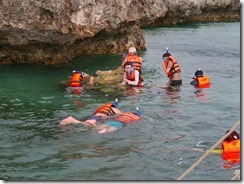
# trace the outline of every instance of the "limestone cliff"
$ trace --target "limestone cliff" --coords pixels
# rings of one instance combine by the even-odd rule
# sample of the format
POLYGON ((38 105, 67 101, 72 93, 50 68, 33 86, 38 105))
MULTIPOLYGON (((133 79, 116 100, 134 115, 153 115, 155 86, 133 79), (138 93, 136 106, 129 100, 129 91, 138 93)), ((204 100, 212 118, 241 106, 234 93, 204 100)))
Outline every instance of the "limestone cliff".
POLYGON ((27 62, 41 62, 49 64, 68 61, 73 57, 84 54, 99 54, 116 53, 127 50, 129 46, 134 46, 140 49, 145 49, 146 45, 141 27, 150 26, 160 26, 173 24, 190 21, 240 21, 240 2, 236 0, 48 0, 0 0, 0 63, 27 62))

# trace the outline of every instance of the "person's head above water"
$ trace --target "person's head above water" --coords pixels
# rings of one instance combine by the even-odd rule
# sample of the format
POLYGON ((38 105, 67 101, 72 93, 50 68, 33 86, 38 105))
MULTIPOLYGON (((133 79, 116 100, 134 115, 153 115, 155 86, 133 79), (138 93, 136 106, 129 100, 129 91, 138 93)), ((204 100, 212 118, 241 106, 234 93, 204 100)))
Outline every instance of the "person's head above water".
POLYGON ((128 51, 129 54, 137 54, 136 48, 134 47, 130 47, 128 51))
MULTIPOLYGON (((227 138, 226 137, 224 141, 228 141, 229 142, 235 140, 239 140, 240 138, 239 134, 235 131, 233 131, 227 138)), ((227 134, 230 130, 227 130, 226 133, 227 134)))
POLYGON ((84 79, 86 76, 86 74, 81 70, 73 70, 72 72, 73 74, 78 73, 82 75, 80 76, 84 79))
POLYGON ((196 70, 194 78, 195 77, 203 77, 203 72, 200 68, 196 70))
POLYGON ((168 57, 172 55, 169 53, 164 53, 163 56, 163 57, 167 58, 165 57, 168 57))
POLYGON ((166 48, 166 52, 163 54, 162 58, 164 61, 167 57, 171 56, 171 55, 168 50, 168 48, 166 48))

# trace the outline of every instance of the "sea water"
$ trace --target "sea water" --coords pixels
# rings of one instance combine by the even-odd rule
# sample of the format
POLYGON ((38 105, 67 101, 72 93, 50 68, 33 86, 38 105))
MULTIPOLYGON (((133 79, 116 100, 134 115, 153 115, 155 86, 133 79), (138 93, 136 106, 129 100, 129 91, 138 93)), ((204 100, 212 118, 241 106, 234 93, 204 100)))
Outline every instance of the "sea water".
MULTIPOLYGON (((175 180, 202 156, 202 152, 194 151, 189 148, 208 149, 220 139, 240 118, 240 22, 220 22, 218 23, 197 23, 185 24, 174 26, 143 29, 148 49, 138 51, 143 60, 142 72, 145 84, 142 89, 134 88, 117 90, 112 86, 101 87, 93 90, 84 88, 81 94, 74 95, 64 88, 59 82, 70 78, 73 69, 81 69, 85 72, 94 75, 97 70, 112 70, 120 66, 125 54, 84 56, 75 58, 69 62, 50 66, 25 64, 4 65, 0 66, 0 125, 0 179, 5 180, 149 180, 175 180), (98 106, 109 101, 114 101, 117 97, 119 101, 119 108, 124 111, 131 111, 136 112, 136 107, 140 108, 142 118, 139 122, 123 127, 116 132, 100 135, 95 129, 88 129, 80 125, 61 126, 59 121, 71 115, 80 120, 91 115, 98 106), (183 83, 177 90, 166 88, 168 80, 162 68, 162 55, 168 46, 169 51, 179 62, 182 72, 183 83), (211 81, 211 87, 207 89, 195 89, 190 83, 197 68, 202 68, 205 75, 209 76, 211 81)), ((236 165, 226 168, 226 164, 219 155, 210 154, 188 175, 183 179, 190 180, 231 180, 234 170, 240 166, 236 165)), ((239 133, 240 128, 236 128, 239 133)))

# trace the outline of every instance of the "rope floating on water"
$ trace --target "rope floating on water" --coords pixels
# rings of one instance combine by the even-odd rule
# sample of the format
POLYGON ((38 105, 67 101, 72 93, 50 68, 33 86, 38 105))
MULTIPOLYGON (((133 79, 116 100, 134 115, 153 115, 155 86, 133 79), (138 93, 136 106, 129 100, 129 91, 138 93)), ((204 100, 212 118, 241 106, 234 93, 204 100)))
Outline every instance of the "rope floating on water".
POLYGON ((205 157, 209 155, 210 152, 214 149, 220 144, 221 144, 223 140, 229 136, 236 128, 240 123, 240 119, 230 130, 227 134, 226 134, 217 142, 209 149, 198 159, 200 160, 198 160, 188 169, 176 180, 181 180, 196 167, 205 157))

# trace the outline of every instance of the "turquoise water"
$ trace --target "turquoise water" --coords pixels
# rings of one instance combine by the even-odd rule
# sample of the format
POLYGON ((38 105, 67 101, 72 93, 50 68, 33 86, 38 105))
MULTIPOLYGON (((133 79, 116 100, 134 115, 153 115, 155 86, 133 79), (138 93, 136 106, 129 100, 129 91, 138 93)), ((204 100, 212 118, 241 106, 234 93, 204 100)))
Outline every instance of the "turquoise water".
MULTIPOLYGON (((73 69, 80 68, 90 74, 94 74, 96 70, 108 70, 117 68, 123 59, 123 54, 115 55, 80 57, 74 59, 70 62, 53 66, 33 65, 0 65, 0 109, 1 113, 0 118, 1 129, 0 134, 0 179, 5 180, 175 180, 196 161, 201 157, 202 153, 185 148, 208 148, 220 139, 224 134, 226 130, 231 128, 240 118, 240 23, 224 23, 207 23, 185 24, 179 26, 144 29, 148 50, 139 52, 143 59, 143 74, 145 86, 141 89, 114 90, 113 86, 107 87, 107 93, 100 89, 92 90, 84 90, 80 95, 72 95, 63 87, 59 85, 60 81, 68 79, 73 69), (100 104, 119 98, 119 107, 124 111, 134 111, 139 105, 143 118, 135 124, 126 126, 114 133, 99 135, 96 130, 88 130, 80 125, 60 126, 60 121, 70 115, 81 119, 90 115, 100 104), (164 89, 168 80, 163 71, 161 57, 166 47, 179 61, 182 71, 183 84, 179 89, 174 91, 164 89), (197 68, 201 68, 211 79, 211 88, 198 90, 189 85, 197 68)), ((220 155, 210 155, 187 176, 184 180, 228 180, 232 178, 234 170, 239 165, 234 165, 229 169, 225 169, 225 164, 220 155)))

